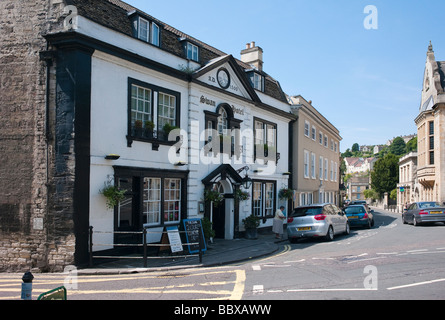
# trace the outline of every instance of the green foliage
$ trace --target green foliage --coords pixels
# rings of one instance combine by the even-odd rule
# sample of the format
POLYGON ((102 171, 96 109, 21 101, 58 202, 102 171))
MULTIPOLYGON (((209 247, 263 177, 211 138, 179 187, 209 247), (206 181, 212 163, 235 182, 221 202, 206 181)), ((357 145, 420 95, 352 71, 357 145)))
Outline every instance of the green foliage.
POLYGON ((360 147, 358 143, 354 143, 352 147, 352 150, 350 151, 354 152, 358 152, 360 151, 360 147))
POLYGON ((397 200, 397 189, 395 189, 391 191, 390 195, 390 199, 395 200, 397 200))
POLYGON ((288 188, 281 188, 279 192, 279 199, 282 199, 287 200, 292 199, 293 195, 293 190, 288 188))
POLYGON ((380 196, 387 192, 390 192, 397 187, 397 185, 399 178, 399 157, 391 153, 387 153, 383 158, 378 160, 375 164, 374 169, 371 174, 371 186, 380 196))
POLYGON ((101 195, 102 194, 106 197, 107 205, 108 209, 113 209, 119 202, 125 199, 125 196, 126 190, 120 190, 118 187, 109 185, 100 191, 101 195))
POLYGON ((206 189, 204 192, 204 200, 207 202, 213 202, 213 204, 217 207, 219 206, 224 199, 224 195, 219 192, 216 190, 206 189))
POLYGON ((202 222, 203 231, 205 239, 209 239, 215 237, 215 232, 213 229, 213 225, 208 218, 204 218, 203 217, 202 222))
POLYGON ((364 191, 364 195, 366 199, 368 199, 377 200, 379 198, 379 194, 374 190, 372 189, 368 189, 364 191))
POLYGON ((406 145, 406 152, 408 153, 413 151, 417 151, 417 146, 418 140, 416 136, 415 138, 411 139, 406 145))
POLYGON ((394 139, 392 144, 390 146, 390 152, 396 155, 400 156, 406 153, 406 143, 405 143, 403 138, 399 137, 398 137, 394 139))
POLYGON ((246 229, 257 229, 260 224, 260 218, 257 217, 252 214, 248 217, 242 220, 246 229))
POLYGON ((235 198, 239 201, 244 201, 249 200, 250 196, 251 195, 248 192, 240 190, 242 189, 237 189, 235 192, 235 198))

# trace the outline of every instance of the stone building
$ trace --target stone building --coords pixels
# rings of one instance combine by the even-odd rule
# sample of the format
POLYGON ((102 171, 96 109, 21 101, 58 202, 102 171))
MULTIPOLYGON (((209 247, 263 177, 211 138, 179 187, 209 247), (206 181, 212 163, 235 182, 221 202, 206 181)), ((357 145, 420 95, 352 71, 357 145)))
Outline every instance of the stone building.
POLYGON ((337 128, 331 123, 314 107, 310 101, 306 101, 302 96, 292 96, 288 98, 294 114, 299 118, 291 124, 291 132, 292 158, 290 162, 292 165, 292 186, 296 193, 294 199, 294 206, 305 205, 315 203, 329 202, 339 205, 340 199, 339 187, 340 185, 340 143, 342 139, 337 128))
MULTIPOLYGON (((0 271, 38 270, 61 271, 68 265, 82 266, 89 261, 89 226, 104 233, 93 235, 94 251, 111 250, 123 240, 114 231, 137 231, 145 227, 155 231, 179 225, 183 219, 210 217, 218 237, 231 240, 244 231, 242 220, 252 214, 261 218, 261 228, 271 227, 275 208, 288 203, 278 198, 279 190, 289 187, 289 127, 296 119, 278 82, 263 70, 262 49, 251 42, 241 51, 241 60, 214 48, 119 0, 39 0, 32 2, 4 0, 0 4, 0 102, 1 108, 0 149, 4 155, 0 164, 0 271), (125 191, 125 199, 110 208, 101 192, 107 186, 116 186, 125 191), (219 191, 223 196, 223 205, 217 208, 204 199, 204 189, 219 191), (236 201, 236 194, 241 188, 251 196, 247 201, 236 201), (102 248, 96 244, 109 244, 102 248)), ((326 183, 336 184, 339 146, 338 131, 325 129, 327 144, 320 155, 330 152, 334 158, 326 156, 329 166, 324 164, 326 183)), ((322 192, 326 200, 335 198, 335 188, 331 189, 322 192)), ((160 241, 154 236, 148 242, 160 241)))
POLYGON ((415 120, 418 131, 417 179, 420 185, 419 196, 419 201, 432 201, 445 202, 445 151, 443 142, 445 141, 445 63, 444 61, 436 61, 433 47, 430 42, 427 53, 419 113, 415 120))
POLYGON ((417 180, 417 152, 410 152, 410 153, 400 158, 399 163, 399 182, 397 186, 397 205, 399 212, 403 212, 403 210, 407 204, 414 202, 419 201, 419 186, 417 180))

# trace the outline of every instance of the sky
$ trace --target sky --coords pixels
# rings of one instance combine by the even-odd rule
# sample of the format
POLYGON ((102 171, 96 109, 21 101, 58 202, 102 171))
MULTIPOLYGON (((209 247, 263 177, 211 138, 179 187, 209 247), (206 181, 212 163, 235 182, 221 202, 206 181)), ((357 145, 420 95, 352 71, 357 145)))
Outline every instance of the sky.
POLYGON ((142 0, 125 0, 130 4, 185 33, 239 59, 241 50, 252 40, 263 49, 264 71, 277 80, 286 94, 303 96, 307 100, 312 100, 313 106, 340 131, 342 138, 340 151, 344 152, 354 144, 365 145, 385 144, 389 140, 402 135, 417 134, 417 129, 414 120, 419 112, 422 86, 428 45, 431 40, 437 61, 445 60, 444 23, 445 1, 441 0, 295 0, 227 0, 223 1, 207 0, 166 0, 162 1, 142 0), (365 10, 368 5, 373 5, 373 11, 365 10))

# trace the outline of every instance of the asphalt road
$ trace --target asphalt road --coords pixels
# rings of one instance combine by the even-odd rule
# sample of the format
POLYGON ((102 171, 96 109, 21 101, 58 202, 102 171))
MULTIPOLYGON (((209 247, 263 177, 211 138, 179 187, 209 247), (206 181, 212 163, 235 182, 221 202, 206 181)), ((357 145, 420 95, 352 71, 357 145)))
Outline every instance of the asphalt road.
MULTIPOLYGON (((68 300, 176 300, 175 308, 177 301, 202 300, 266 301, 271 300, 365 300, 397 300, 401 299, 418 300, 434 300, 445 299, 445 225, 440 223, 433 226, 420 226, 402 225, 400 214, 379 211, 375 213, 375 226, 371 229, 352 229, 349 236, 337 236, 332 243, 319 240, 302 240, 295 244, 283 241, 281 250, 272 256, 254 261, 216 268, 201 268, 164 272, 101 276, 81 276, 71 279, 59 274, 43 274, 36 277, 33 283, 33 296, 34 300, 42 293, 62 285, 68 287, 68 300)), ((20 300, 21 274, 0 274, 0 300, 20 300)), ((195 313, 206 310, 195 309, 195 313)), ((177 312, 185 312, 179 308, 177 312)))

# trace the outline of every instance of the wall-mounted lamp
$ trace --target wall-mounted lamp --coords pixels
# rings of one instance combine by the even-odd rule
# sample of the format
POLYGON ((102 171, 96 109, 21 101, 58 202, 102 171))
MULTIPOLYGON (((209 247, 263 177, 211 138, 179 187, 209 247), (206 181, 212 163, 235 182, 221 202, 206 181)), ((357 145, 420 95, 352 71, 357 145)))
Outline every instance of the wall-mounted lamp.
POLYGON ((289 172, 285 172, 281 174, 284 176, 289 176, 292 174, 289 172))
POLYGON ((185 166, 186 164, 187 163, 183 162, 180 161, 174 164, 176 166, 185 166))
POLYGON ((120 155, 114 154, 109 154, 105 156, 105 159, 108 160, 118 160, 120 157, 120 155))

